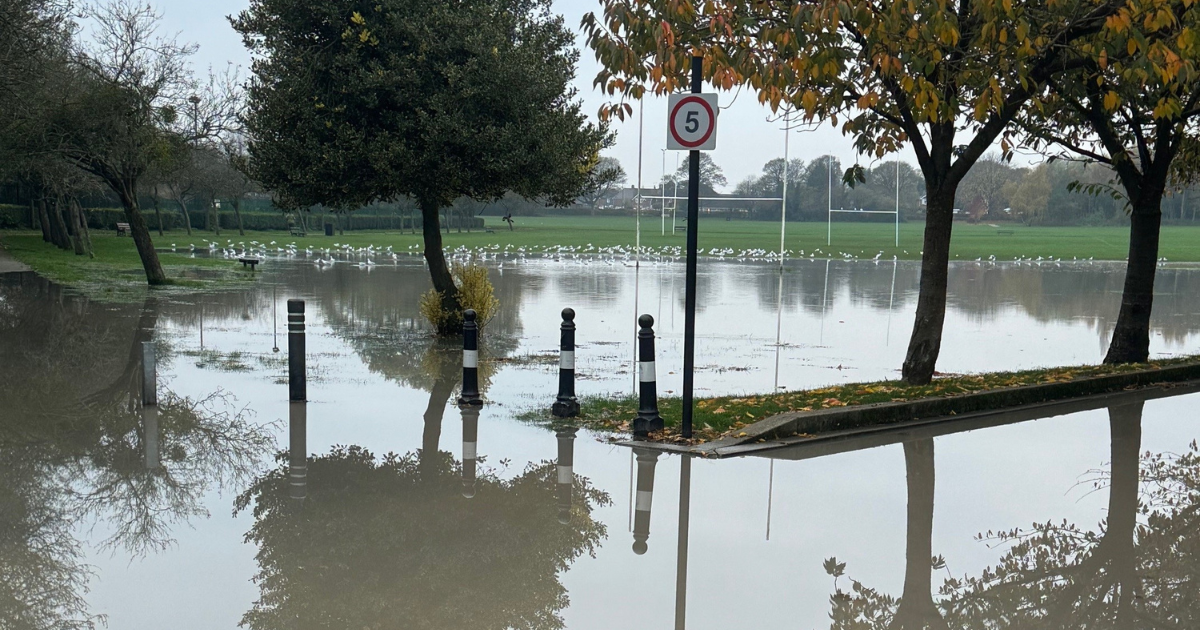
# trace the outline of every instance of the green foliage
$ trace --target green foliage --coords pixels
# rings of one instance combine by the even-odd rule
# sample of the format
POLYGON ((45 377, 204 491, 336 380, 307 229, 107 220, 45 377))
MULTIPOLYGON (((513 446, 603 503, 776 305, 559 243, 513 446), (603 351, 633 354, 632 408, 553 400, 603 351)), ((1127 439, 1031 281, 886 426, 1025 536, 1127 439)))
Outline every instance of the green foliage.
MULTIPOLYGON (((494 288, 488 277, 488 272, 485 266, 475 263, 456 263, 451 266, 451 272, 458 291, 460 305, 464 309, 474 309, 477 315, 477 324, 481 330, 487 325, 499 310, 499 301, 494 295, 494 288)), ((442 295, 433 288, 421 296, 419 306, 421 314, 436 328, 440 330, 448 326, 456 328, 461 327, 462 316, 459 310, 448 311, 443 308, 442 295)))
POLYGON ((561 204, 571 203, 581 190, 598 151, 607 142, 607 131, 587 122, 569 86, 576 64, 572 33, 549 10, 549 0, 383 0, 367 3, 351 0, 314 3, 303 0, 256 0, 232 22, 257 59, 245 119, 250 138, 250 171, 290 209, 317 204, 350 210, 375 201, 411 196, 424 207, 442 208, 461 196, 494 200, 510 190, 528 197, 545 196, 561 204))

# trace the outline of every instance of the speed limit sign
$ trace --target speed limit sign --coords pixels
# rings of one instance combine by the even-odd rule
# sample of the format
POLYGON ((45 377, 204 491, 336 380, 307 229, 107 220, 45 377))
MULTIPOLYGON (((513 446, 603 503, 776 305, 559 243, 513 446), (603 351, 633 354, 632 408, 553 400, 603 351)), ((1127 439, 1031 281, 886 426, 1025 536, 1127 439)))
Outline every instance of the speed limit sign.
POLYGON ((716 149, 717 94, 713 93, 695 94, 671 94, 668 104, 668 137, 667 148, 671 150, 702 150, 707 151, 716 149))

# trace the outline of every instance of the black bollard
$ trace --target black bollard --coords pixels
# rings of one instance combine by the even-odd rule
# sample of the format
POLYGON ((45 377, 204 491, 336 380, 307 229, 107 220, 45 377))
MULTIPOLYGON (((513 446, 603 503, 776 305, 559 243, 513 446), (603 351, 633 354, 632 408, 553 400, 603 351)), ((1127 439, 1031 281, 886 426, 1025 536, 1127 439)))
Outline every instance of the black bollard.
POLYGON ((565 308, 562 312, 563 321, 561 327, 559 391, 555 402, 552 407, 552 415, 559 417, 574 417, 578 415, 580 408, 575 393, 575 363, 574 359, 575 341, 575 312, 570 308, 565 308))
POLYGON ((661 453, 656 450, 641 448, 634 448, 637 462, 637 469, 636 490, 634 508, 634 525, 633 532, 634 536, 633 551, 638 555, 644 554, 648 548, 647 542, 650 532, 651 509, 654 486, 655 466, 661 453))
POLYGON ((648 314, 644 314, 637 319, 640 329, 638 333, 639 355, 638 367, 639 373, 639 407, 638 414, 633 423, 633 433, 635 437, 646 437, 650 432, 661 431, 664 426, 663 420, 659 414, 656 387, 655 352, 654 344, 653 317, 648 314))
POLYGON ((557 470, 557 482, 556 489, 558 508, 558 520, 561 524, 568 525, 571 519, 572 497, 574 480, 573 463, 573 444, 576 437, 577 428, 572 426, 560 428, 556 433, 558 447, 557 470))
POLYGON ((307 495, 307 467, 306 402, 291 402, 289 410, 289 470, 290 498, 303 502, 307 495))
POLYGON ((143 369, 142 380, 142 402, 144 406, 157 406, 157 382, 155 346, 153 341, 144 341, 142 344, 142 365, 143 369))
POLYGON ((479 393, 478 370, 478 329, 476 312, 470 308, 463 312, 463 357, 462 361, 463 377, 462 392, 458 401, 458 405, 482 405, 483 401, 479 393))
POLYGON ((305 319, 304 312, 305 304, 303 300, 290 299, 287 304, 288 320, 289 382, 289 401, 300 402, 307 400, 306 389, 306 368, 305 319))
POLYGON ((462 457, 462 493, 464 497, 469 499, 474 497, 476 492, 477 462, 477 443, 478 423, 480 412, 478 405, 460 405, 463 426, 462 431, 463 436, 462 457))

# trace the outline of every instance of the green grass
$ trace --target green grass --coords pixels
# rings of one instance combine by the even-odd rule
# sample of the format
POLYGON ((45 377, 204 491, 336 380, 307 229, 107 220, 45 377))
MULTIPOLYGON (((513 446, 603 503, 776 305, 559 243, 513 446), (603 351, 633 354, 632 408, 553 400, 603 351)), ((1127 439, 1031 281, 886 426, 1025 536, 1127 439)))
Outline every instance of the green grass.
MULTIPOLYGON (((105 234, 92 234, 94 258, 75 255, 73 251, 65 251, 43 241, 40 233, 25 231, 0 231, 0 247, 44 277, 79 290, 94 298, 117 300, 136 299, 148 291, 145 274, 138 254, 131 238, 105 234)), ((159 252, 160 260, 174 288, 205 290, 242 285, 253 280, 253 276, 225 259, 191 258, 186 254, 159 252)))
MULTIPOLYGON (((1033 370, 938 377, 930 385, 914 386, 898 381, 858 383, 775 394, 728 396, 697 399, 693 411, 693 442, 697 443, 737 435, 745 426, 777 414, 794 411, 810 411, 840 407, 958 395, 1005 388, 1065 381, 1080 378, 1123 373, 1152 368, 1159 368, 1194 361, 1196 356, 1152 361, 1144 364, 1071 366, 1033 370)), ((640 405, 637 396, 622 395, 611 397, 586 397, 582 399, 580 416, 576 419, 582 426, 598 431, 627 433, 640 405)), ((658 439, 680 441, 678 428, 682 409, 681 397, 659 398, 659 410, 667 428, 658 439)), ((544 409, 522 412, 518 417, 525 421, 544 422, 548 419, 544 409)))
MULTIPOLYGON (((1000 228, 962 223, 955 225, 951 248, 952 259, 969 260, 994 256, 1001 262, 1015 257, 1112 260, 1125 260, 1128 246, 1128 227, 1027 227, 1004 224, 1000 228), (1000 230, 1011 230, 1013 235, 1000 235, 1000 230)), ((586 217, 550 216, 546 217, 518 217, 513 232, 496 217, 484 217, 491 234, 482 231, 442 233, 446 248, 476 248, 496 245, 542 249, 560 246, 631 247, 636 239, 633 217, 586 217)), ((833 246, 826 246, 826 223, 791 222, 787 227, 787 248, 795 252, 804 251, 805 258, 819 249, 818 258, 830 254, 840 258, 842 253, 871 258, 882 251, 883 258, 920 259, 924 223, 901 223, 899 247, 894 246, 893 225, 884 223, 833 223, 833 246)), ((178 233, 155 239, 159 246, 201 244, 208 240, 295 243, 300 247, 328 247, 335 243, 363 247, 373 245, 402 251, 422 243, 421 235, 387 231, 355 231, 345 235, 293 237, 281 232, 248 232, 244 238, 227 232, 218 237, 200 233, 191 238, 178 233)), ((764 221, 702 219, 699 228, 699 247, 707 250, 716 248, 779 250, 779 223, 764 221)), ((1200 226, 1165 226, 1162 231, 1160 256, 1175 262, 1200 262, 1200 226)), ((642 246, 656 248, 667 246, 684 247, 684 233, 672 233, 669 217, 666 236, 662 235, 658 216, 642 218, 642 246)))

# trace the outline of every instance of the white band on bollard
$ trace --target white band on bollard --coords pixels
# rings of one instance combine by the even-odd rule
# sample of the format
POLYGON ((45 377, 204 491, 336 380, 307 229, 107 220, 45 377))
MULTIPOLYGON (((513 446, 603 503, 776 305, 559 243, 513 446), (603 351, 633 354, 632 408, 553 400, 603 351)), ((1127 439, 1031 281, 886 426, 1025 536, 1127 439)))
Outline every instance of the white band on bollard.
POLYGON ((569 484, 573 483, 573 472, 571 466, 561 465, 557 467, 558 479, 558 484, 569 484))
POLYGON ((656 380, 655 361, 644 361, 639 363, 639 378, 640 382, 653 382, 656 380))
POLYGON ((476 442, 469 442, 463 441, 463 454, 462 456, 464 460, 469 459, 476 459, 476 442))
POLYGON ((561 350, 560 353, 560 369, 567 370, 574 370, 575 365, 574 358, 574 351, 561 350))
POLYGON ((652 491, 639 491, 636 492, 635 511, 650 511, 652 500, 652 491))
POLYGON ((463 368, 477 368, 478 364, 478 350, 463 350, 463 368))

